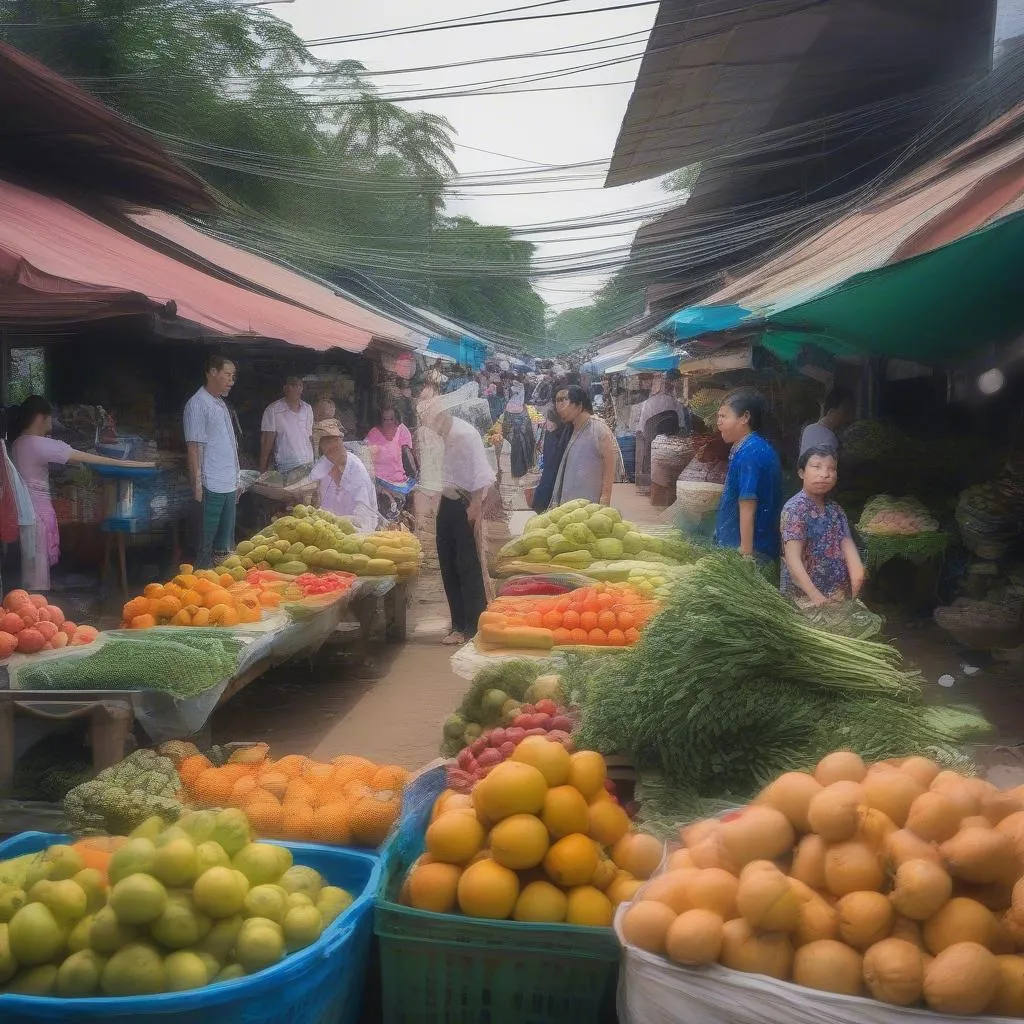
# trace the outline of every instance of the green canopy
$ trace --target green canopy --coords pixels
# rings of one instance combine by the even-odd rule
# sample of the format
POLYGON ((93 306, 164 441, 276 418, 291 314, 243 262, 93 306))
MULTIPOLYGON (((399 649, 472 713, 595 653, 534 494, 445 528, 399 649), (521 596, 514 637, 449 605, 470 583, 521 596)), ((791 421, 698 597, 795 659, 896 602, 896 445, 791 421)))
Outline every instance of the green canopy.
POLYGON ((1024 213, 1016 213, 933 251, 849 278, 840 285, 815 298, 765 318, 762 344, 784 360, 793 360, 804 346, 813 345, 837 355, 885 356, 927 363, 965 355, 978 346, 1016 336, 1024 329, 1024 213))

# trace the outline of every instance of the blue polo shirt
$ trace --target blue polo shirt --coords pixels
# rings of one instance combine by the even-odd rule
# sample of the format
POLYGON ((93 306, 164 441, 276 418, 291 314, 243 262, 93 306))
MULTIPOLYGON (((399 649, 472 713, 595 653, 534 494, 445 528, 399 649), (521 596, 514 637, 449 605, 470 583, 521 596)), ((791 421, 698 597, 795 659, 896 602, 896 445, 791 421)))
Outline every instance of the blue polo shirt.
POLYGON ((738 549, 740 545, 739 501, 752 499, 757 502, 754 529, 754 550, 757 555, 776 560, 780 553, 780 517, 783 501, 783 487, 781 467, 778 456, 770 444, 758 434, 752 433, 742 442, 734 446, 729 458, 729 465, 716 522, 715 541, 719 546, 738 549))

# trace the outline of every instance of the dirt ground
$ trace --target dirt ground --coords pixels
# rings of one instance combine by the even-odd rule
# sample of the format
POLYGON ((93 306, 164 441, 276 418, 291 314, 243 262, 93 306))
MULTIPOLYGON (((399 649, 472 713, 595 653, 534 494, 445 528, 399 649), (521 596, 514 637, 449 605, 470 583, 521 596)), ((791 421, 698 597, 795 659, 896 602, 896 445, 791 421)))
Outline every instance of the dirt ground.
MULTIPOLYGON (((438 643, 450 625, 430 535, 423 535, 426 564, 411 593, 408 640, 401 645, 371 642, 367 658, 361 658, 341 636, 310 660, 296 660, 265 675, 215 714, 212 725, 214 742, 249 739, 269 742, 275 755, 298 751, 324 759, 349 752, 415 769, 436 757, 443 721, 458 704, 468 684, 450 669, 451 649, 438 643)), ((1024 744, 1024 680, 1020 671, 1009 671, 983 656, 967 655, 927 618, 901 618, 891 615, 886 631, 923 675, 929 699, 976 705, 998 729, 989 746, 1024 744)), ((630 485, 618 484, 613 500, 625 517, 647 525, 659 522, 660 513, 630 485)), ((518 510, 510 515, 509 532, 518 535, 528 514, 518 510)), ((1018 760, 1016 755, 998 754, 999 763, 1018 760)))

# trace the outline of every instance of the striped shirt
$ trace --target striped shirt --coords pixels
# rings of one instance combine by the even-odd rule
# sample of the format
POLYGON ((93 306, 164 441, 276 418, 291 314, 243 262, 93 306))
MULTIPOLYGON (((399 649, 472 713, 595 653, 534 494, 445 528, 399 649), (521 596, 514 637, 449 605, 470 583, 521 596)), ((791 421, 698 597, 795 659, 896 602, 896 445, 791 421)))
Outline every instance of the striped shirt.
POLYGON ((184 433, 186 442, 200 444, 202 485, 208 490, 215 493, 227 493, 236 491, 238 485, 239 465, 236 439, 230 412, 223 398, 213 396, 202 386, 188 401, 184 410, 184 433))

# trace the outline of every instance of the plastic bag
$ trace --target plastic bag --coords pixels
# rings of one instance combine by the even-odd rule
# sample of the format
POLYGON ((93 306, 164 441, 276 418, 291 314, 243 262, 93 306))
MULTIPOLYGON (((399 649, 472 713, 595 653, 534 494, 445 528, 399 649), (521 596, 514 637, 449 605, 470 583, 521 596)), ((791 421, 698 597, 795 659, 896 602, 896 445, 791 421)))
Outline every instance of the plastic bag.
POLYGON ((622 905, 616 915, 615 928, 623 948, 618 995, 618 1017, 621 1024, 952 1024, 968 1019, 977 1024, 992 1024, 1006 1019, 987 1016, 956 1017, 920 1009, 899 1009, 869 998, 850 997, 809 989, 759 975, 746 974, 714 965, 703 967, 685 967, 627 945, 622 937, 621 919, 629 904, 622 905))

